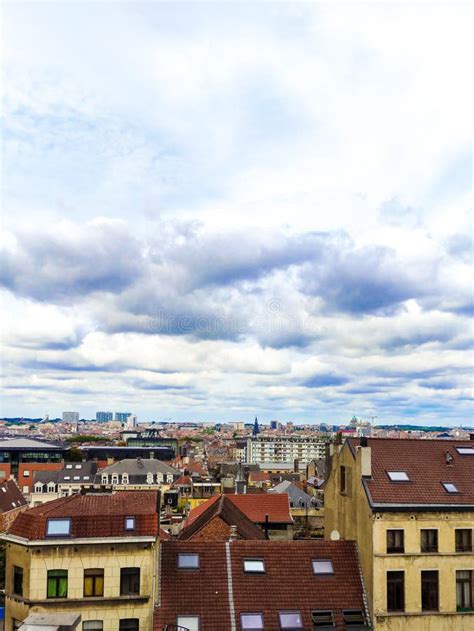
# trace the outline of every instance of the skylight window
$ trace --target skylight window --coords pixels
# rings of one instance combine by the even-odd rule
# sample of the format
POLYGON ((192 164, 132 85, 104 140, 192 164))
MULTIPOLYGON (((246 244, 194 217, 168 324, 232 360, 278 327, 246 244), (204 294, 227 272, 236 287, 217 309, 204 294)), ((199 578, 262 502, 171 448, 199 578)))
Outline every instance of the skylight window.
POLYGON ((126 517, 125 520, 125 530, 135 530, 135 517, 126 517))
POLYGON ((67 464, 66 467, 66 469, 72 469, 72 464, 67 464))
POLYGON ((459 492, 457 488, 454 483, 446 482, 442 482, 443 486, 448 493, 457 493, 459 492))
POLYGON ((71 534, 71 518, 51 518, 47 520, 47 525, 46 536, 65 536, 71 534))
POLYGON ((80 476, 74 476, 73 479, 76 480, 80 480, 80 476))
POLYGON ((64 476, 64 480, 70 480, 71 479, 70 476, 64 476))
POLYGON ((264 627, 263 622, 263 613, 242 613, 241 616, 241 627, 243 631, 263 631, 264 627))
POLYGON ((244 559, 244 571, 248 573, 264 573, 265 571, 264 563, 263 559, 244 559))
POLYGON ((313 623, 316 629, 321 628, 334 627, 334 620, 332 611, 323 611, 315 610, 311 612, 311 614, 313 623))
POLYGON ((399 482, 403 482, 411 480, 410 479, 408 475, 405 471, 388 471, 387 474, 389 477, 391 481, 399 482))
POLYGON ((317 575, 326 575, 334 573, 332 561, 330 560, 312 560, 313 573, 317 575))
POLYGON ((180 553, 178 556, 178 568, 183 569, 195 569, 199 568, 199 555, 194 553, 180 553))
POLYGON ((364 627, 365 623, 365 616, 361 610, 345 610, 341 613, 343 613, 343 619, 346 627, 355 627, 359 628, 364 627))
POLYGON ((279 612, 280 629, 288 631, 294 631, 298 629, 303 629, 302 619, 299 611, 289 611, 287 612, 279 612))
POLYGON ((456 451, 461 455, 474 455, 474 448, 468 447, 456 447, 456 451))

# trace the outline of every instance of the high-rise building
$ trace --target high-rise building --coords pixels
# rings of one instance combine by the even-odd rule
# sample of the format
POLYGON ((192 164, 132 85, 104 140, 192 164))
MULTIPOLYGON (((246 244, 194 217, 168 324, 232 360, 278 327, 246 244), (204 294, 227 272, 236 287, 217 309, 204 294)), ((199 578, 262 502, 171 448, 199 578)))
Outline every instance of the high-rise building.
POLYGON ((129 415, 129 417, 127 419, 127 427, 130 428, 135 428, 137 425, 137 416, 135 415, 129 415))
POLYGON ((115 412, 115 421, 121 422, 125 423, 132 414, 131 412, 115 412))
POLYGON ((302 463, 307 463, 314 459, 320 459, 325 457, 326 449, 326 442, 318 438, 312 436, 296 435, 287 436, 271 435, 264 435, 260 434, 247 439, 247 462, 252 463, 277 462, 284 463, 293 463, 295 459, 302 463))
POLYGON ((77 423, 79 420, 79 412, 71 411, 66 411, 62 413, 62 418, 63 422, 72 423, 77 423))
POLYGON ((101 422, 107 422, 113 420, 113 413, 108 411, 100 411, 96 412, 96 421, 101 422))

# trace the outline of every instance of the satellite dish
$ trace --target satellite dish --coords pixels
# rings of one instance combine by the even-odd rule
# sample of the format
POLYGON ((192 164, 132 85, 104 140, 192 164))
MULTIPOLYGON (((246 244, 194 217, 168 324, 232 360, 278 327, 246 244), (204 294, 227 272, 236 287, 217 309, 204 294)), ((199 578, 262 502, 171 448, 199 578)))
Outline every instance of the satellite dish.
POLYGON ((340 538, 340 534, 337 530, 333 530, 330 534, 330 539, 333 541, 338 541, 340 538))

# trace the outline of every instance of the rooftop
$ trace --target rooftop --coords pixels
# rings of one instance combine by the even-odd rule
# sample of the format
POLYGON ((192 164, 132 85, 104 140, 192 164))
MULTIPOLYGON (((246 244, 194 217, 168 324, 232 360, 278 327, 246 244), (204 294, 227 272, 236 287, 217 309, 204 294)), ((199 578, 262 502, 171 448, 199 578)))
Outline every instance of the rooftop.
POLYGON ((0 486, 0 513, 5 513, 23 506, 27 506, 27 502, 17 485, 12 479, 1 483, 0 486))

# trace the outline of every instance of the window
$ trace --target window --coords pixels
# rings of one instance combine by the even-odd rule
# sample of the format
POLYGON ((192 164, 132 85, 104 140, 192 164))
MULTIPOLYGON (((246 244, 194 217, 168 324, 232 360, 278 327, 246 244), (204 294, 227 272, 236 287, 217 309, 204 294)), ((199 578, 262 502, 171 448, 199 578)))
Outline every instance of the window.
POLYGON ((303 629, 302 619, 299 611, 288 611, 286 612, 279 612, 280 629, 285 630, 291 631, 301 629, 303 629))
POLYGON ((82 467, 82 465, 81 464, 77 464, 76 466, 75 464, 75 469, 81 469, 82 467))
POLYGON ((102 475, 101 478, 101 483, 104 484, 108 484, 108 476, 106 475, 102 475))
POLYGON ((126 517, 125 520, 125 530, 135 530, 135 517, 126 517))
POLYGON ((147 484, 152 484, 153 482, 153 473, 147 473, 147 477, 146 478, 147 484))
POLYGON ((122 474, 122 484, 124 485, 128 485, 129 483, 129 475, 127 473, 123 473, 125 474, 122 474))
POLYGON ((140 591, 140 568, 121 568, 120 595, 139 595, 140 591))
POLYGON ((39 482, 35 484, 34 488, 36 493, 41 493, 43 490, 43 484, 39 482))
POLYGON ((244 559, 244 571, 248 573, 264 573, 265 571, 264 563, 263 559, 244 559))
POLYGON ((456 597, 457 611, 473 610, 473 576, 474 572, 471 570, 462 570, 456 572, 456 597))
POLYGON ((438 552, 438 530, 434 529, 421 529, 421 551, 428 553, 434 552, 438 552))
POLYGON ((112 477, 112 484, 118 484, 118 474, 113 474, 112 477))
POLYGON ((333 569, 333 565, 331 560, 313 560, 312 563, 313 569, 313 573, 317 575, 332 574, 334 573, 333 569))
POLYGON ((470 447, 456 447, 457 452, 461 455, 474 455, 474 448, 470 447))
POLYGON ((343 610, 343 619, 346 627, 356 627, 358 628, 365 627, 366 623, 364 613, 360 610, 343 610))
POLYGON ((347 480, 346 471, 346 467, 344 466, 340 466, 340 493, 345 495, 347 490, 346 485, 347 480))
POLYGON ((263 613, 242 613, 241 616, 241 627, 242 631, 250 630, 257 631, 263 631, 264 628, 263 623, 263 613))
POLYGON ((389 477, 390 480, 396 482, 401 482, 410 481, 410 479, 408 475, 405 471, 388 471, 387 473, 389 477))
POLYGON ((387 531, 387 553, 404 553, 404 530, 398 529, 391 529, 387 531))
POLYGON ((104 592, 104 569, 85 569, 84 572, 84 597, 98 597, 103 596, 104 592))
POLYGON ((430 571, 421 571, 421 587, 422 609, 424 611, 437 611, 438 609, 439 591, 438 586, 438 571, 428 570, 430 571))
POLYGON ((387 611, 389 612, 404 611, 405 607, 404 584, 404 571, 387 571, 387 611))
POLYGON ((326 627, 334 627, 334 622, 333 615, 332 611, 318 611, 316 610, 311 612, 312 619, 313 625, 314 623, 315 628, 326 627))
POLYGON ((456 552, 472 552, 472 529, 455 529, 455 548, 456 552))
POLYGON ((178 555, 178 568, 183 569, 195 569, 199 568, 199 555, 191 553, 182 553, 178 555))
POLYGON ((46 536, 63 536, 71 534, 71 518, 65 518, 57 519, 51 518, 47 520, 47 525, 46 536))
POLYGON ((74 476, 73 479, 76 480, 80 480, 81 479, 80 476, 74 476))
POLYGON ((457 493, 459 492, 457 488, 454 483, 446 482, 442 482, 443 486, 448 493, 457 493))
POLYGON ((56 488, 54 483, 50 483, 47 485, 47 489, 49 493, 51 493, 55 492, 55 488, 56 488))
POLYGON ((128 618, 126 619, 121 619, 119 622, 119 631, 139 631, 139 620, 135 618, 128 618))
POLYGON ((72 478, 69 476, 64 476, 64 481, 68 480, 66 481, 68 481, 72 478))
POLYGON ((178 616, 177 619, 177 626, 185 628, 191 631, 199 631, 199 616, 178 616))
POLYGON ((82 627, 83 631, 102 631, 103 629, 103 622, 98 620, 92 621, 84 621, 82 627))
POLYGON ((66 467, 66 469, 71 469, 73 468, 72 464, 67 464, 66 467))
POLYGON ((47 574, 47 598, 67 598, 68 578, 68 574, 67 570, 49 570, 47 574))
POLYGON ((17 566, 13 566, 13 593, 22 597, 23 593, 23 568, 17 566))
POLYGON ((28 470, 24 470, 23 473, 23 477, 27 478, 30 477, 30 471, 28 470))

